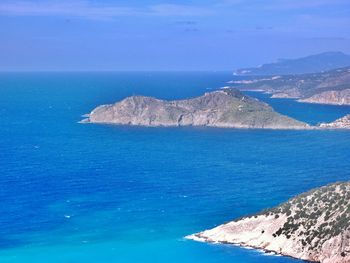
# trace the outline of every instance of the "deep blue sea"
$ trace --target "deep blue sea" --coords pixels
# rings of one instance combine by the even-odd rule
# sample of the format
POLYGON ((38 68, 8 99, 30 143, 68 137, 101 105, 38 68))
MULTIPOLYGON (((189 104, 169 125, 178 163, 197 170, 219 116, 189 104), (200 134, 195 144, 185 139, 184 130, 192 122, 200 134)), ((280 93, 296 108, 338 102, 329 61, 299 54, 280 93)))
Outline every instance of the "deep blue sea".
MULTIPOLYGON (((204 92, 224 86, 234 77, 229 72, 173 73, 0 73, 0 263, 35 263, 178 262, 282 263, 301 262, 293 259, 275 256, 267 256, 261 252, 225 245, 199 243, 182 239, 186 235, 212 227, 232 219, 276 205, 303 191, 336 181, 350 180, 350 131, 301 131, 245 130, 205 128, 157 128, 123 127, 104 125, 78 124, 82 114, 88 113, 99 104, 111 103, 133 94, 150 95, 168 99, 176 99, 200 95, 204 92)), ((271 103, 277 111, 311 123, 333 120, 350 112, 350 107, 303 104, 284 99, 271 99, 265 94, 249 93, 271 103)))

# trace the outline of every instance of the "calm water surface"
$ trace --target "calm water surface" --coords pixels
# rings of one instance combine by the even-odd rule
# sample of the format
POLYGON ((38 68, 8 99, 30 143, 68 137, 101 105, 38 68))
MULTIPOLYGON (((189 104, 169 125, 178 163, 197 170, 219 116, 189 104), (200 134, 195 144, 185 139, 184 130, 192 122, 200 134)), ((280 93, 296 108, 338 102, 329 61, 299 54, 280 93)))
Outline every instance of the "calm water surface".
MULTIPOLYGON (((211 73, 14 73, 0 74, 0 201, 0 263, 35 262, 71 263, 76 262, 185 262, 290 263, 299 261, 283 257, 267 256, 259 252, 226 245, 213 245, 184 240, 185 235, 208 228, 240 216, 279 204, 294 195, 315 187, 337 181, 350 180, 350 133, 343 131, 291 131, 245 130, 199 128, 144 128, 77 124, 81 116, 100 104, 113 102, 133 94, 151 95, 166 99, 175 99, 196 96, 208 91, 224 86, 232 77, 230 73, 211 73)), ((350 107, 328 106, 296 103, 292 100, 271 99, 264 94, 250 93, 271 104, 278 111, 311 123, 333 120, 350 112, 350 107)))

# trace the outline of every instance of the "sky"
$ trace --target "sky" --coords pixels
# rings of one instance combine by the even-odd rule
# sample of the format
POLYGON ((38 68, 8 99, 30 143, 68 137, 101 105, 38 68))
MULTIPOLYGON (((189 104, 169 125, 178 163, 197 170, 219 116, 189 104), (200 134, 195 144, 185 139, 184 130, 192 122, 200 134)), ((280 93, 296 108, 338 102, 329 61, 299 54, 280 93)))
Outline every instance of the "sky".
POLYGON ((166 0, 130 0, 126 1, 108 0, 0 0, 0 71, 78 71, 82 70, 95 71, 111 70, 116 71, 159 71, 180 70, 209 71, 232 70, 242 67, 254 66, 281 58, 295 58, 327 51, 340 51, 350 54, 350 0, 344 0, 166 0))

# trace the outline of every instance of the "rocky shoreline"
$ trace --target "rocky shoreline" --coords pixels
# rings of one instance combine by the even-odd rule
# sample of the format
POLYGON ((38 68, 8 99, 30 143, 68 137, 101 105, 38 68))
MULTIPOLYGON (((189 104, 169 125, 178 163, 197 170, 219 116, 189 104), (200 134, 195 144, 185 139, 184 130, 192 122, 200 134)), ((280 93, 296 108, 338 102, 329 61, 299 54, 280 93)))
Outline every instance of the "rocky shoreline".
POLYGON ((350 129, 350 114, 349 114, 330 123, 322 123, 319 125, 321 129, 350 129))
POLYGON ((274 208, 266 210, 255 215, 239 219, 202 232, 187 236, 186 238, 198 241, 217 243, 232 244, 261 250, 308 261, 327 263, 350 263, 350 183, 338 183, 330 185, 315 189, 295 197, 284 203, 274 208))

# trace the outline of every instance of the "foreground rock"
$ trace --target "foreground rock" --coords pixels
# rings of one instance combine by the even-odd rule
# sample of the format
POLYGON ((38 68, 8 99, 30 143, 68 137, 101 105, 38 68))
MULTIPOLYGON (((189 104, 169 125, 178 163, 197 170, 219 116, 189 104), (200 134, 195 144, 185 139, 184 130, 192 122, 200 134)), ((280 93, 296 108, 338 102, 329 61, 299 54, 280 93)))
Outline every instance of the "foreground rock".
POLYGON ((320 124, 320 128, 337 129, 350 129, 350 114, 341 118, 336 120, 336 121, 329 123, 322 123, 320 124))
POLYGON ((228 89, 207 93, 202 96, 190 99, 171 101, 160 100, 152 97, 136 96, 129 97, 121 101, 114 104, 100 106, 93 110, 83 122, 86 123, 101 123, 125 125, 156 126, 208 126, 213 127, 275 129, 307 129, 311 127, 307 124, 277 113, 267 104, 244 95, 240 91, 233 89, 228 89))
POLYGON ((267 210, 254 216, 244 218, 224 224, 212 229, 189 236, 187 238, 200 241, 228 243, 251 247, 304 260, 326 263, 350 263, 350 183, 339 183, 312 190, 296 197, 286 202, 275 208, 267 210))

